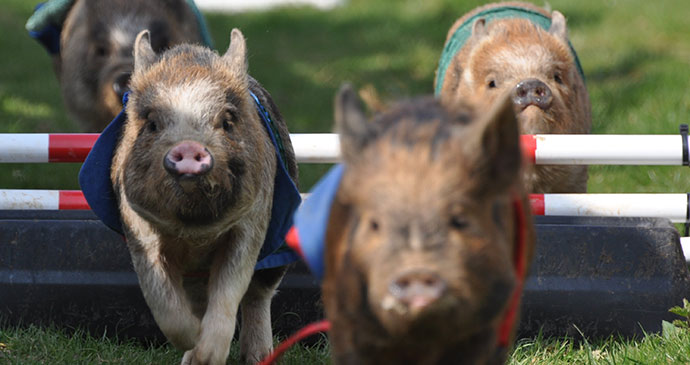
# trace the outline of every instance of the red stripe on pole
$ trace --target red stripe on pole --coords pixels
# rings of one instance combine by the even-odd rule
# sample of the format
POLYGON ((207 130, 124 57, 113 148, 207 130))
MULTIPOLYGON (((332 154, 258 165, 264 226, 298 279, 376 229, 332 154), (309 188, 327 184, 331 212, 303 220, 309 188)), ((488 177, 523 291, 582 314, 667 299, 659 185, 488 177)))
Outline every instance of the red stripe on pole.
POLYGON ((49 134, 49 162, 83 162, 94 144, 99 135, 100 134, 49 134))
POLYGON ((75 190, 68 190, 64 191, 59 191, 59 210, 90 210, 89 206, 81 191, 75 190))
POLYGON ((545 215, 545 207, 544 194, 530 194, 529 197, 530 202, 533 216, 534 215, 545 215))
POLYGON ((537 139, 535 135, 521 135, 521 143, 523 158, 527 161, 534 163, 536 162, 536 157, 537 139))

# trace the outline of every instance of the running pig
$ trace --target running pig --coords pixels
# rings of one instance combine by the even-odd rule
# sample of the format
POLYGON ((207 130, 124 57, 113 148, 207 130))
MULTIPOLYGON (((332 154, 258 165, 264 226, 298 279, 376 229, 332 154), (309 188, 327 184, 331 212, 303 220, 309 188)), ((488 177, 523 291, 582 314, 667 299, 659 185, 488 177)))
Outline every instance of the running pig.
MULTIPOLYGON (((79 0, 68 1, 52 0, 37 10, 27 24, 27 28, 42 31, 53 28, 59 32, 51 41, 59 44, 46 46, 52 54, 54 69, 58 78, 64 102, 69 114, 85 132, 100 132, 122 109, 122 96, 127 89, 133 66, 133 44, 137 34, 144 29, 150 30, 152 48, 158 52, 181 43, 203 43, 210 46, 203 22, 192 1, 180 0, 79 0)), ((45 44, 51 38, 36 36, 45 44)))
MULTIPOLYGON (((445 101, 458 100, 470 101, 480 109, 489 108, 499 96, 511 90, 522 134, 576 134, 589 133, 591 124, 591 108, 582 70, 575 52, 569 42, 566 20, 559 11, 548 12, 528 3, 507 2, 487 5, 473 10, 458 20, 450 29, 439 65, 435 86, 436 93, 445 101)), ((587 192, 587 166, 553 166, 534 166, 526 170, 525 179, 528 190, 537 193, 573 192, 587 192)))
POLYGON ((247 72, 245 41, 241 32, 233 29, 228 51, 222 56, 202 46, 183 44, 158 55, 153 49, 148 30, 139 33, 134 48, 134 70, 125 110, 101 135, 82 169, 80 182, 91 207, 105 223, 124 232, 143 294, 159 327, 172 344, 185 352, 182 364, 225 364, 235 329, 236 317, 240 303, 243 323, 239 339, 242 362, 256 363, 272 350, 270 303, 288 263, 297 258, 291 251, 282 249, 284 235, 291 223, 291 215, 299 203, 299 194, 293 182, 297 180, 297 167, 287 128, 269 94, 247 72), (96 159, 110 143, 116 145, 106 169, 96 159), (102 201, 111 187, 115 209, 102 201), (102 176, 89 177, 105 170, 106 182, 99 182, 102 176), (99 191, 97 186, 105 186, 106 193, 99 191))
POLYGON ((331 323, 330 337, 334 364, 494 364, 504 362, 515 332, 522 283, 532 257, 534 241, 528 202, 522 187, 518 127, 511 100, 507 97, 499 99, 489 110, 476 113, 457 103, 443 105, 435 98, 420 98, 399 104, 368 122, 353 90, 346 86, 337 96, 335 117, 344 161, 341 177, 329 211, 324 261, 323 298, 327 317, 331 323))

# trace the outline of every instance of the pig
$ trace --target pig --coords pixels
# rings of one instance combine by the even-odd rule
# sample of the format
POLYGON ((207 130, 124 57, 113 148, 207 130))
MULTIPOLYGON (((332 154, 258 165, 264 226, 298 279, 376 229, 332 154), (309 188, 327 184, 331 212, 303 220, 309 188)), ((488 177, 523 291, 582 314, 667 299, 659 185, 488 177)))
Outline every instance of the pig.
MULTIPOLYGON (((279 203, 275 197, 282 155, 289 185, 296 196, 297 166, 286 125, 267 91, 248 74, 246 44, 241 31, 233 28, 229 47, 223 56, 201 45, 183 44, 156 54, 149 31, 141 31, 134 44, 134 67, 125 111, 126 119, 112 157, 110 180, 117 201, 123 230, 144 297, 160 329, 173 345, 185 351, 181 364, 225 364, 235 329, 236 315, 240 306, 243 323, 239 337, 241 361, 251 363, 259 361, 272 350, 270 310, 271 299, 286 270, 285 265, 254 271, 267 232, 273 206, 279 203), (275 147, 261 120, 267 112, 272 118, 280 148, 275 147)), ((81 188, 90 187, 86 181, 81 188)))
POLYGON ((133 67, 132 48, 135 37, 141 31, 146 29, 150 30, 152 47, 159 52, 179 43, 209 43, 204 37, 204 25, 191 7, 192 2, 183 0, 76 0, 69 9, 61 26, 59 52, 53 55, 53 66, 59 81, 64 103, 68 113, 77 123, 83 132, 100 132, 122 109, 122 96, 128 88, 128 84, 133 67))
POLYGON ((443 104, 434 97, 421 97, 400 103, 381 113, 368 122, 361 104, 350 86, 344 86, 336 97, 335 119, 340 138, 344 169, 331 205, 325 236, 324 271, 322 293, 326 317, 332 323, 329 336, 334 364, 496 364, 504 361, 515 331, 515 318, 519 302, 520 287, 534 251, 534 234, 526 195, 523 189, 518 127, 511 99, 507 95, 489 109, 477 113, 462 103, 443 104), (507 328, 501 335, 498 327, 507 328))
MULTIPOLYGON (((490 4, 475 9, 457 20, 448 32, 443 54, 436 73, 435 88, 436 94, 445 101, 459 99, 472 103, 478 108, 488 108, 497 98, 508 90, 513 91, 513 100, 518 113, 521 134, 582 134, 591 132, 591 108, 582 70, 575 52, 569 42, 565 17, 558 11, 549 12, 528 3, 509 2, 490 4)), ((528 190, 538 193, 586 192, 588 175, 586 166, 561 166, 551 165, 526 168, 524 177, 528 190)))

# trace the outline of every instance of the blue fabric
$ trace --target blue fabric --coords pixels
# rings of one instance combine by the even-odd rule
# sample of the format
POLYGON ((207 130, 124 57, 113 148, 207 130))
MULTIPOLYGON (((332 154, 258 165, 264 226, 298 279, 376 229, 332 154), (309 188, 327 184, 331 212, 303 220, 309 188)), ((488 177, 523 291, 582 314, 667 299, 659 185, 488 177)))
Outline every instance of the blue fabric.
POLYGON ((338 164, 333 167, 313 188, 309 196, 298 209, 294 216, 294 221, 298 237, 300 249, 303 255, 303 259, 312 273, 317 279, 321 280, 323 276, 324 266, 324 256, 326 232, 332 204, 338 190, 343 173, 345 169, 344 165, 338 164))
MULTIPOLYGON (((82 166, 79 175, 79 182, 84 195, 93 212, 105 225, 123 235, 123 230, 116 198, 110 178, 110 169, 114 152, 126 119, 125 110, 128 97, 127 92, 123 99, 123 110, 105 129, 98 138, 82 166)), ((260 252, 256 266, 256 270, 282 266, 297 260, 299 256, 285 246, 284 237, 292 225, 292 215, 302 201, 298 191, 289 175, 279 153, 275 135, 272 130, 270 116, 261 112, 260 103, 252 92, 253 97, 257 105, 257 110, 276 150, 277 166, 274 184, 274 191, 271 218, 264 243, 260 252)))
POLYGON ((111 166, 113 157, 126 117, 125 109, 128 100, 129 92, 126 92, 123 97, 123 109, 107 127, 102 132, 87 156, 80 170, 78 178, 81 189, 91 209, 104 224, 120 234, 124 234, 117 201, 110 177, 111 166))

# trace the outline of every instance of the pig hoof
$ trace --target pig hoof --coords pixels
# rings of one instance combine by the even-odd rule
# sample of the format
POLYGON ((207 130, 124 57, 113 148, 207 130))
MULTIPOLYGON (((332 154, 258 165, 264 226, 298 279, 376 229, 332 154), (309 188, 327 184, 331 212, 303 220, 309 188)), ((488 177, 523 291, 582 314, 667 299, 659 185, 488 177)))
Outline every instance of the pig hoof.
POLYGON ((192 363, 193 351, 191 350, 189 350, 185 352, 181 362, 180 365, 191 365, 192 363))

